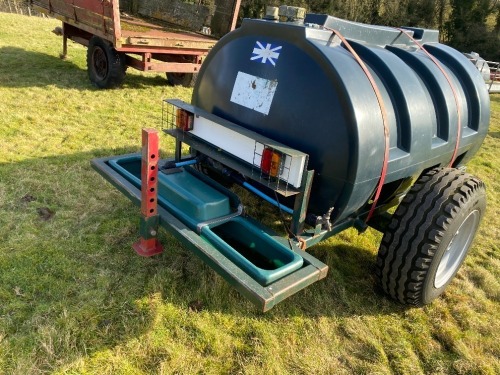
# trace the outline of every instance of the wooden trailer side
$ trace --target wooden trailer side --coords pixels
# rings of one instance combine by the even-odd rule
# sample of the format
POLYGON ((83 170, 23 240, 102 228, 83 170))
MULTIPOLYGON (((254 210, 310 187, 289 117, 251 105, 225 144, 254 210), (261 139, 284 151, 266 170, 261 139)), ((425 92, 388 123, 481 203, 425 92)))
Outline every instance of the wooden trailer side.
MULTIPOLYGON (((194 84, 196 76, 204 59, 217 41, 216 38, 170 24, 159 18, 151 17, 139 12, 133 15, 120 12, 119 0, 31 0, 35 9, 62 21, 62 28, 56 28, 53 32, 63 36, 63 51, 60 58, 67 57, 67 43, 68 39, 88 47, 87 56, 87 67, 91 82, 99 88, 106 88, 118 86, 124 78, 127 66, 143 71, 154 72, 165 72, 170 83, 174 85, 181 84, 187 86, 194 84), (111 82, 107 82, 110 75, 116 76, 111 82)), ((231 23, 233 25, 239 4, 239 0, 234 0, 231 23)), ((164 8, 165 12, 175 14, 174 9, 164 8)), ((123 6, 127 8, 126 0, 123 0, 123 6)))
POLYGON ((114 47, 119 47, 121 34, 119 9, 118 0, 106 0, 102 1, 96 0, 32 0, 32 3, 36 10, 51 16, 62 21, 63 23, 74 27, 90 34, 98 36, 113 43, 114 47))

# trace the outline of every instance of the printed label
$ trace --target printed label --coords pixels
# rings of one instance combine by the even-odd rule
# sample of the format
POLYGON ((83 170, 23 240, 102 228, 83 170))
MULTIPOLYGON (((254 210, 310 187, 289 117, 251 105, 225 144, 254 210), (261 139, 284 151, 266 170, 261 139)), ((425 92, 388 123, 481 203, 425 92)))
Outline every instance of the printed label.
POLYGON ((230 101, 245 107, 259 112, 265 115, 268 115, 278 83, 278 80, 269 80, 251 75, 243 72, 238 72, 234 85, 230 101))

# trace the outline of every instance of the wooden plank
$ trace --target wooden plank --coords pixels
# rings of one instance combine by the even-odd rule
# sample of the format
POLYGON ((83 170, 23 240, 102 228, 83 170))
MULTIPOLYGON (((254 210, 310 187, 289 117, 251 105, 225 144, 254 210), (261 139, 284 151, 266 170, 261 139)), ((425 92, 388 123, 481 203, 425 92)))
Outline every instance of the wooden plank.
POLYGON ((39 9, 43 13, 48 14, 62 21, 92 34, 113 42, 115 31, 113 19, 108 16, 113 16, 113 12, 112 3, 108 0, 104 0, 104 2, 93 0, 33 0, 33 5, 39 9))
POLYGON ((91 0, 71 0, 75 6, 76 7, 88 10, 88 11, 101 15, 103 15, 103 3, 99 1, 91 0))
POLYGON ((102 14, 98 14, 90 11, 86 9, 78 8, 80 7, 75 7, 75 13, 77 21, 100 30, 106 32, 105 26, 105 22, 103 18, 102 14))
POLYGON ((101 30, 79 22, 75 21, 66 17, 62 17, 59 15, 52 12, 53 13, 48 13, 51 15, 60 20, 89 33, 100 37, 106 40, 111 41, 112 41, 113 30, 112 28, 108 28, 106 33, 101 30))
POLYGON ((113 19, 113 10, 112 3, 108 2, 105 1, 103 4, 103 15, 108 18, 113 19))
POLYGON ((145 36, 143 37, 131 37, 121 38, 122 44, 132 46, 162 47, 180 49, 186 49, 209 50, 215 45, 215 41, 188 40, 176 39, 168 39, 157 37, 157 38, 145 36))
POLYGON ((74 9, 72 5, 71 4, 67 4, 64 0, 50 0, 49 10, 52 12, 65 16, 71 19, 74 19, 74 9))
POLYGON ((76 11, 77 22, 78 21, 103 29, 104 26, 106 30, 114 29, 113 25, 114 23, 112 19, 113 17, 113 10, 112 3, 106 0, 103 2, 92 0, 73 0, 76 11))

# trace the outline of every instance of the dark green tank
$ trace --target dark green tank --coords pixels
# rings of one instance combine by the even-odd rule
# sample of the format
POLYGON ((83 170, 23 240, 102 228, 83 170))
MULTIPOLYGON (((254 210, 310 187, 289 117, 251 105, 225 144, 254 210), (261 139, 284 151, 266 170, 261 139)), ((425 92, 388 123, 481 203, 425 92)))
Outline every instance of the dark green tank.
MULTIPOLYGON (((384 152, 384 130, 380 106, 367 77, 352 55, 332 32, 324 27, 335 29, 345 36, 367 66, 380 89, 387 112, 390 134, 390 150, 386 183, 394 185, 430 167, 449 164, 457 141, 457 106, 451 86, 437 66, 407 35, 396 29, 355 23, 324 15, 307 15, 303 24, 284 23, 262 20, 245 20, 240 28, 222 38, 209 54, 201 69, 193 95, 194 105, 310 155, 309 168, 316 171, 308 211, 320 216, 334 206, 333 220, 338 221, 359 212, 371 198, 380 178, 384 152)), ((459 145, 454 166, 465 164, 479 148, 487 132, 489 121, 489 96, 481 74, 469 60, 459 52, 438 42, 438 31, 408 28, 408 32, 438 60, 450 77, 457 94, 461 116, 459 145)))

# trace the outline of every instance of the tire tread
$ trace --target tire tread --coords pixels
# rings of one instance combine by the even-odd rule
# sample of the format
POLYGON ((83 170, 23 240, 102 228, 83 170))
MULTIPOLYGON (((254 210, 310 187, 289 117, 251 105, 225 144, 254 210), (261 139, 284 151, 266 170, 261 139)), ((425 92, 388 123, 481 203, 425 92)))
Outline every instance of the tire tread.
POLYGON ((482 181, 458 169, 446 168, 440 168, 431 170, 423 174, 412 187, 396 210, 390 222, 382 239, 377 258, 376 269, 376 277, 382 289, 390 296, 401 303, 416 306, 423 305, 422 291, 427 273, 440 242, 453 219, 474 193, 485 187, 482 181))

